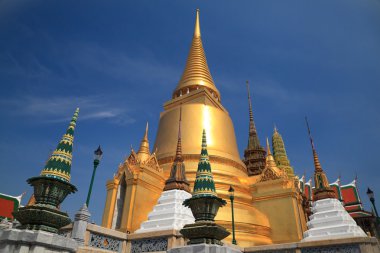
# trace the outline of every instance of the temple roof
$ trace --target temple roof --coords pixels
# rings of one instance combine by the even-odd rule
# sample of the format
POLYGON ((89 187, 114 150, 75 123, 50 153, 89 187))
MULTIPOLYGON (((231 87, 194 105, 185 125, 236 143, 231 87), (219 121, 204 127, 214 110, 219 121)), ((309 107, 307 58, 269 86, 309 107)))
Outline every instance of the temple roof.
POLYGON ((203 47, 201 37, 200 25, 199 16, 199 9, 196 9, 196 17, 194 33, 190 49, 187 60, 186 65, 181 78, 178 84, 173 93, 174 98, 176 93, 182 91, 182 93, 185 93, 187 88, 191 89, 199 86, 203 86, 207 88, 217 96, 220 101, 220 94, 218 90, 215 85, 208 66, 205 53, 203 47))
POLYGON ((48 160, 44 168, 41 173, 41 176, 52 177, 66 182, 70 182, 70 177, 72 158, 72 152, 74 136, 74 132, 79 112, 79 108, 77 108, 73 116, 68 128, 66 132, 48 160))

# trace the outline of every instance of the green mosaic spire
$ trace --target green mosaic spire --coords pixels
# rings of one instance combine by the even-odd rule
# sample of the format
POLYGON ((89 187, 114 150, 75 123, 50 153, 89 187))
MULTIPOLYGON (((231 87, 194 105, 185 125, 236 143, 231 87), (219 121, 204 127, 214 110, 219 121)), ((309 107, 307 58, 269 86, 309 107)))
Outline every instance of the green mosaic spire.
POLYGON ((217 196, 215 188, 215 185, 212 174, 211 167, 208 154, 207 147, 206 133, 204 129, 203 128, 202 141, 202 147, 200 159, 196 175, 193 192, 193 197, 212 196, 217 196))
POLYGON ((290 176, 294 176, 294 171, 290 164, 290 162, 287 156, 286 150, 285 147, 284 142, 281 135, 278 132, 276 126, 274 129, 274 134, 273 132, 272 138, 273 154, 277 167, 286 171, 287 175, 290 176))
POLYGON ((72 152, 74 136, 74 132, 79 112, 79 108, 77 108, 75 112, 68 128, 66 132, 63 136, 57 147, 54 151, 50 157, 41 173, 41 177, 42 176, 59 179, 65 182, 70 182, 70 175, 72 159, 72 152))

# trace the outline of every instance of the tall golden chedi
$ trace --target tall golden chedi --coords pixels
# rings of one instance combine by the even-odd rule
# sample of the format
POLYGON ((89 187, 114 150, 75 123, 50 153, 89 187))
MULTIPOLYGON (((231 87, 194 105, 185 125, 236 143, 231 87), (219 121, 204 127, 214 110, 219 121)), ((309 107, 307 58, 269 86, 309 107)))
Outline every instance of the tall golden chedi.
MULTIPOLYGON (((133 233, 138 229, 143 221, 147 220, 148 214, 156 203, 164 187, 164 182, 169 176, 176 153, 177 141, 177 124, 181 110, 182 155, 186 169, 186 176, 193 189, 200 154, 198 140, 204 128, 208 137, 208 150, 210 162, 213 167, 215 186, 218 196, 226 200, 229 198, 228 190, 231 184, 235 190, 235 199, 234 203, 236 238, 240 246, 246 246, 299 241, 305 228, 300 200, 300 195, 293 178, 286 177, 286 173, 278 173, 282 176, 262 180, 266 166, 265 151, 260 145, 253 121, 252 108, 250 104, 250 134, 249 143, 253 143, 253 147, 260 150, 260 159, 251 159, 252 151, 246 151, 247 156, 244 161, 248 162, 248 166, 241 160, 237 146, 233 124, 228 112, 221 103, 220 93, 216 87, 207 64, 206 58, 202 43, 199 16, 199 9, 196 13, 195 28, 189 54, 183 74, 177 86, 172 93, 172 99, 164 103, 164 110, 161 114, 154 147, 157 153, 151 154, 146 144, 148 140, 145 136, 142 143, 143 148, 137 154, 132 150, 130 156, 119 167, 117 173, 112 180, 107 181, 107 197, 102 222, 103 226, 133 233), (279 215, 278 210, 283 210, 284 214, 279 215), (250 169, 253 165, 259 169, 250 169), (251 134, 254 130, 255 136, 251 134)), ((215 218, 215 222, 232 231, 230 202, 227 200, 228 206, 220 210, 215 218)), ((272 156, 269 165, 276 166, 272 156)), ((249 144, 247 150, 251 148, 249 144)))

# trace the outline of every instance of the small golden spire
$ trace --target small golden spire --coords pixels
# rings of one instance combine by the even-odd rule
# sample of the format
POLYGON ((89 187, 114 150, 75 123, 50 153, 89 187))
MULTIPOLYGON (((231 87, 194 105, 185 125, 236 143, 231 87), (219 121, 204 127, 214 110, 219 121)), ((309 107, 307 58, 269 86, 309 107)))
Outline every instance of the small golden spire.
POLYGON ((270 169, 275 172, 277 177, 283 176, 284 173, 278 168, 271 152, 271 150, 268 138, 267 136, 266 141, 266 146, 267 151, 266 162, 266 168, 269 169, 270 169))
POLYGON ((150 153, 148 137, 148 123, 147 121, 145 133, 140 145, 140 147, 137 153, 137 154, 141 161, 143 161, 147 159, 149 157, 150 153))
POLYGON ((200 25, 199 16, 199 8, 197 8, 196 11, 196 17, 195 26, 194 33, 193 37, 195 38, 196 37, 201 37, 200 25))
POLYGON ((144 138, 144 140, 148 140, 148 121, 146 124, 146 128, 144 138))
POLYGON ((267 152, 267 156, 272 156, 272 154, 270 148, 268 137, 266 138, 267 152))
POLYGON ((181 78, 178 84, 173 93, 173 98, 180 96, 182 94, 186 94, 188 90, 190 91, 195 90, 199 87, 205 87, 209 91, 220 101, 220 94, 218 90, 215 85, 208 66, 207 63, 206 57, 202 43, 201 36, 199 14, 199 9, 197 9, 196 14, 194 33, 190 49, 187 60, 186 65, 181 78))

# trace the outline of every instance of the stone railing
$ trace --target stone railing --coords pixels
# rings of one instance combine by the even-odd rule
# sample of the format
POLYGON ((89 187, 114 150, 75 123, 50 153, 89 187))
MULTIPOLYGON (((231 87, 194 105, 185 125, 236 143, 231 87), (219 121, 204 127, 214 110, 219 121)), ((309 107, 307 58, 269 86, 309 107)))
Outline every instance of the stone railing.
POLYGON ((318 253, 322 252, 331 253, 376 253, 380 252, 379 244, 376 238, 372 237, 358 237, 356 238, 342 239, 326 240, 306 242, 292 243, 277 244, 262 246, 257 246, 245 248, 244 251, 246 253, 318 253))
POLYGON ((78 248, 78 252, 88 252, 88 248, 91 248, 92 252, 97 252, 93 248, 103 250, 98 252, 104 252, 104 250, 114 252, 125 252, 126 248, 127 238, 127 234, 125 233, 110 229, 109 229, 93 224, 88 223, 86 231, 84 238, 84 245, 78 248))
POLYGON ((154 232, 149 232, 134 234, 129 234, 112 229, 110 229, 94 224, 89 223, 90 214, 84 205, 75 216, 75 219, 73 223, 60 229, 58 233, 62 236, 75 239, 79 246, 77 252, 81 253, 88 252, 94 253, 117 252, 137 253, 152 252, 165 252, 171 248, 185 245, 185 241, 179 231, 173 230, 154 232))
POLYGON ((132 253, 157 252, 165 252, 170 249, 174 247, 184 246, 185 242, 182 235, 176 230, 167 230, 165 231, 151 232, 130 234, 128 237, 127 246, 127 252, 132 253))

